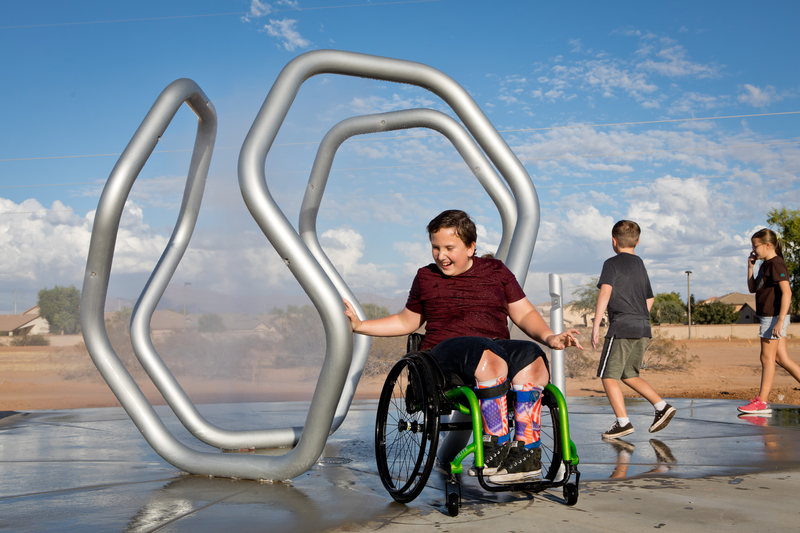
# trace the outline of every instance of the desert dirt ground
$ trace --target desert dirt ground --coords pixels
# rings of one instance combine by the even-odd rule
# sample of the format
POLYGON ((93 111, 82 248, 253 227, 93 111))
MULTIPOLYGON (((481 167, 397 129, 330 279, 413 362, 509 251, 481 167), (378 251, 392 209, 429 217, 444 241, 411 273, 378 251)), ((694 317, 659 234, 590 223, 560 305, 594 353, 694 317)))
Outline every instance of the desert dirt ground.
MULTIPOLYGON (((93 366, 87 353, 78 349, 51 347, 0 347, 0 411, 19 411, 119 406, 119 402, 93 366)), ((680 341, 685 345, 689 356, 698 356, 692 368, 682 371, 643 371, 642 376, 665 398, 681 397, 735 399, 750 400, 758 391, 761 373, 758 339, 706 340, 680 341)), ((213 403, 311 400, 316 382, 314 368, 268 368, 241 379, 222 379, 175 376, 193 402, 198 404, 213 403)), ((800 405, 800 384, 782 369, 778 368, 770 402, 800 405)), ((578 378, 566 378, 566 396, 604 396, 601 383, 591 371, 578 378)), ((362 379, 355 399, 377 398, 382 384, 381 376, 362 379)), ((162 405, 166 403, 150 380, 143 376, 136 379, 143 392, 154 405, 162 405)), ((788 339, 789 355, 800 364, 800 339, 788 339)), ((587 352, 590 357, 599 358, 599 352, 587 352)), ((627 395, 636 396, 623 386, 627 395)))

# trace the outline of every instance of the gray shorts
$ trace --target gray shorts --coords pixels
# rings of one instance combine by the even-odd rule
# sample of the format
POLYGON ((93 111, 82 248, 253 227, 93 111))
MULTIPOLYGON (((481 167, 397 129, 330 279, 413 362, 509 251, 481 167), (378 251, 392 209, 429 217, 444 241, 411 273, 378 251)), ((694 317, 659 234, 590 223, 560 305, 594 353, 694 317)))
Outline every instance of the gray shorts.
POLYGON ((619 339, 612 337, 605 339, 597 374, 599 378, 620 379, 627 379, 639 376, 640 366, 650 338, 630 339, 619 339))
MULTIPOLYGON (((778 321, 779 317, 775 316, 770 317, 759 317, 760 323, 759 337, 767 339, 778 339, 771 334, 778 321)), ((790 318, 787 314, 781 329, 781 337, 786 337, 790 320, 790 318)))

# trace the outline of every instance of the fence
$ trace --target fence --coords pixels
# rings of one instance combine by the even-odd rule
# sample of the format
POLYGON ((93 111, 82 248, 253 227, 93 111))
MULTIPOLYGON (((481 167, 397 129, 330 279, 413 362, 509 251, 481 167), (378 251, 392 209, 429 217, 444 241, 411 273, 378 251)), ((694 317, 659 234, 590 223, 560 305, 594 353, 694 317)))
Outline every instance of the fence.
MULTIPOLYGON (((691 339, 710 339, 747 338, 754 339, 758 338, 759 324, 728 324, 724 325, 691 325, 691 339)), ((690 326, 684 325, 662 325, 652 327, 654 335, 658 330, 668 337, 678 340, 687 340, 690 326)), ((787 338, 796 338, 800 337, 800 324, 794 323, 789 325, 787 333, 787 338)))

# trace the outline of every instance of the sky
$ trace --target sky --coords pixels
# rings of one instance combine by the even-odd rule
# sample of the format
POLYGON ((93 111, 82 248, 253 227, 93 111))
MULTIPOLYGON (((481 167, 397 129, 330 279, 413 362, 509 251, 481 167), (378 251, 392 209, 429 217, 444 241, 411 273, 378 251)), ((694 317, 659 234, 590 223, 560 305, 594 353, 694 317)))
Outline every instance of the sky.
MULTIPOLYGON (((415 61, 441 70, 465 88, 524 165, 540 197, 541 225, 524 289, 533 303, 548 301, 548 273, 562 276, 565 295, 599 275, 604 260, 613 255, 609 231, 617 219, 635 219, 643 229, 637 252, 646 262, 654 291, 687 294, 687 270, 691 270, 691 292, 699 299, 746 291, 745 277, 750 235, 765 225, 769 209, 800 205, 800 70, 796 66, 798 2, 564 2, 441 0, 396 1, 336 0, 224 0, 112 2, 0 0, 0 297, 0 314, 35 306, 39 289, 82 284, 95 208, 112 167, 162 90, 177 78, 192 78, 213 102, 218 118, 217 138, 201 211, 191 244, 172 281, 196 305, 202 291, 249 299, 270 310, 273 296, 302 294, 301 288, 249 214, 238 187, 237 160, 242 143, 280 70, 292 59, 310 50, 335 49, 415 61)), ((418 267, 431 262, 425 226, 442 209, 464 209, 479 225, 478 253, 493 252, 500 241, 500 219, 490 199, 447 139, 427 129, 353 137, 338 150, 316 224, 322 245, 354 292, 402 300, 418 267)), ((318 75, 302 84, 266 161, 268 189, 294 226, 319 142, 330 128, 347 117, 412 108, 430 108, 456 116, 439 97, 419 87, 337 75, 318 75)), ((108 296, 136 300, 163 251, 177 219, 198 121, 183 105, 142 170, 128 198, 117 241, 108 296)))

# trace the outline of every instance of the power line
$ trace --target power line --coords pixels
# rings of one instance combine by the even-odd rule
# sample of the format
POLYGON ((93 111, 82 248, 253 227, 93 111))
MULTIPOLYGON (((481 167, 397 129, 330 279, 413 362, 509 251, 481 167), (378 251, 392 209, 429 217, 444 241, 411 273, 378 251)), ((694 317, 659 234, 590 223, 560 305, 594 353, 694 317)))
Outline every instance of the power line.
POLYGON ((642 154, 683 152, 742 148, 764 146, 770 146, 793 145, 800 144, 800 141, 789 141, 787 142, 763 143, 736 145, 724 145, 708 147, 688 148, 665 150, 649 150, 609 153, 556 156, 552 156, 536 158, 520 158, 520 161, 527 161, 550 160, 561 159, 599 157, 613 157, 642 154))
MULTIPOLYGON (((498 133, 512 133, 536 131, 609 127, 627 125, 637 125, 697 121, 703 121, 744 118, 800 114, 800 111, 788 111, 771 113, 736 115, 717 117, 696 117, 680 119, 668 119, 656 121, 627 122, 579 125, 555 126, 550 127, 498 130, 498 133)), ((58 159, 120 156, 122 153, 105 153, 101 154, 70 155, 62 156, 48 156, 24 158, 14 158, 0 159, 0 162, 11 162, 58 159)), ((391 137, 356 137, 348 139, 348 142, 378 142, 388 140, 399 140, 438 137, 442 137, 442 134, 437 134, 393 136, 391 137)), ((311 145, 318 145, 322 141, 304 141, 303 142, 272 144, 276 147, 311 145)), ((176 149, 172 150, 163 150, 151 152, 155 154, 189 152, 193 149, 176 149)), ((224 150, 237 149, 236 147, 216 147, 215 150, 224 150)))
MULTIPOLYGON (((800 141, 788 141, 787 142, 757 143, 734 145, 725 145, 705 147, 661 150, 647 150, 609 153, 593 154, 582 154, 558 156, 550 156, 535 158, 518 158, 522 161, 538 161, 600 157, 620 157, 634 155, 699 151, 771 146, 798 145, 800 141)), ((358 171, 429 167, 463 165, 463 161, 455 162, 429 163, 364 167, 338 168, 332 168, 330 172, 349 172, 358 171)), ((1 189, 32 187, 52 187, 63 186, 96 185, 105 183, 105 181, 95 181, 91 182, 77 182, 66 184, 35 184, 0 186, 1 189)), ((288 171, 270 172, 269 175, 294 174, 308 174, 311 170, 298 170, 296 171, 288 171)), ((169 178, 153 178, 142 182, 159 182, 181 180, 186 179, 182 177, 171 177, 169 178)))

